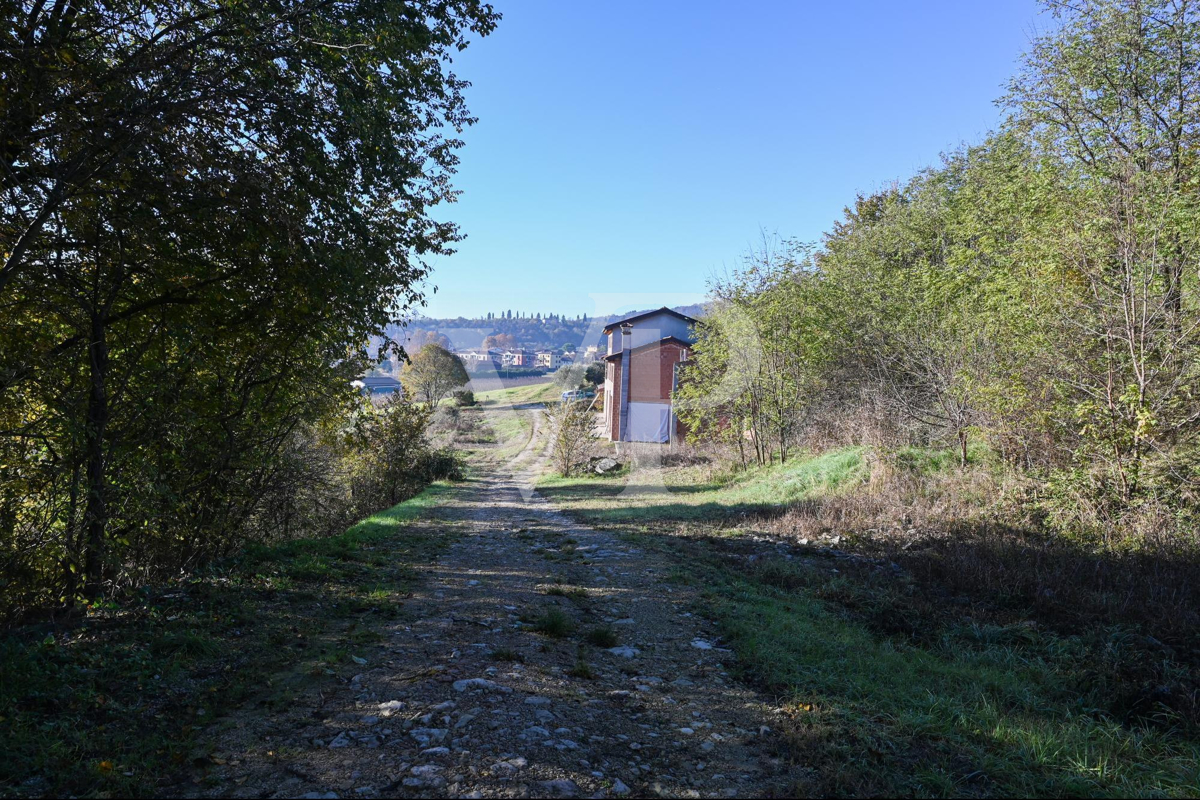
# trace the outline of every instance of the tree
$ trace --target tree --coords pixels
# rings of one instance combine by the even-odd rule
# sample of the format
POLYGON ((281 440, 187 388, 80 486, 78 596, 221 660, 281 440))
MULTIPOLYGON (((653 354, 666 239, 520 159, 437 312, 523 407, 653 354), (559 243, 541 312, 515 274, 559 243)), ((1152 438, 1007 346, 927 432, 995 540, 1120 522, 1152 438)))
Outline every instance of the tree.
POLYGON ((595 423, 595 416, 586 403, 568 401, 550 405, 543 412, 551 434, 551 457, 556 468, 562 476, 569 477, 577 472, 587 463, 593 441, 593 430, 595 423))
POLYGON ((351 437, 351 444, 363 457, 358 460, 355 481, 356 495, 371 497, 366 506, 393 505, 418 492, 432 476, 424 475, 423 464, 429 453, 429 446, 425 436, 431 415, 431 407, 420 407, 398 396, 394 396, 380 408, 370 406, 357 418, 351 437))
POLYGON ((401 370, 400 380, 408 396, 421 400, 430 408, 436 407, 440 401, 454 390, 468 383, 469 377, 460 358, 439 345, 429 343, 401 370))
POLYGON ((1196 373, 1198 313, 1195 265, 1200 246, 1195 220, 1200 212, 1195 155, 1200 147, 1200 5, 1182 0, 1088 0, 1052 8, 1060 27, 1036 39, 1006 99, 1013 112, 1013 124, 1066 163, 1073 201, 1053 242, 1056 258, 1087 291, 1063 294, 1057 305, 1059 331, 1071 357, 1058 376, 1084 434, 1076 454, 1082 462, 1105 462, 1123 503, 1139 494, 1144 463, 1197 440, 1199 414, 1187 399, 1200 393, 1200 376, 1196 373))
POLYGON ((505 350, 515 349, 518 345, 517 339, 510 334, 504 333, 487 335, 482 341, 481 348, 484 350, 496 349, 505 350))
POLYGON ((447 350, 451 347, 451 340, 444 334, 432 330, 416 329, 408 337, 405 343, 405 350, 408 352, 416 353, 429 344, 435 344, 447 350))
POLYGON ((258 490, 296 433, 346 409, 349 380, 370 365, 362 343, 420 299, 428 258, 449 252, 458 235, 454 227, 431 216, 434 206, 451 198, 457 141, 442 134, 471 124, 460 93, 465 84, 447 69, 447 58, 473 34, 489 33, 497 16, 477 3, 287 0, 273 4, 125 3, 7 5, 0 90, 7 112, 0 116, 0 236, 5 242, 0 285, 0 531, 7 573, 27 575, 51 596, 98 595, 103 587, 192 566, 243 536, 263 498, 258 490), (26 458, 42 465, 36 472, 10 468, 26 458))
POLYGON ((586 369, 583 365, 565 364, 555 371, 553 379, 556 386, 564 390, 572 390, 580 388, 585 383, 586 373, 586 369))

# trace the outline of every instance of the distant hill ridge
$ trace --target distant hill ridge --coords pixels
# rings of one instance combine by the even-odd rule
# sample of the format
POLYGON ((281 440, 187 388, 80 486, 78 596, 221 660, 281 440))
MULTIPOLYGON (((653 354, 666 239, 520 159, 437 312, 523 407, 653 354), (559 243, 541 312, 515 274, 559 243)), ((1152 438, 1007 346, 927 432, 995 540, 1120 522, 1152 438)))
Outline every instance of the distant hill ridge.
MULTIPOLYGON (((582 318, 551 314, 534 317, 497 315, 491 318, 438 318, 416 317, 406 326, 390 326, 387 332, 389 337, 402 343, 420 330, 446 335, 455 349, 478 348, 486 336, 504 334, 512 335, 522 347, 557 349, 569 343, 580 349, 592 344, 601 345, 603 338, 602 329, 611 322, 654 309, 645 309, 621 314, 582 318)), ((704 306, 699 304, 672 307, 678 312, 696 317, 703 313, 704 306)))

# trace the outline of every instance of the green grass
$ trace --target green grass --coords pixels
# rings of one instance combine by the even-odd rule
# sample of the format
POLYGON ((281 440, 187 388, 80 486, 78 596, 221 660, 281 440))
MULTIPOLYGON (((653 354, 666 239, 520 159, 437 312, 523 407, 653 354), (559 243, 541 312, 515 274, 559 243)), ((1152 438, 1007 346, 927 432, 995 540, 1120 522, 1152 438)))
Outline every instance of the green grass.
POLYGON ((589 629, 584 637, 586 642, 600 648, 611 648, 619 645, 619 637, 615 629, 610 626, 600 626, 589 629))
MULTIPOLYGON (((1094 624, 1059 632, 1025 623, 1022 608, 957 606, 931 588, 868 563, 815 558, 748 560, 737 533, 762 513, 775 513, 792 503, 853 493, 868 477, 867 453, 862 448, 846 448, 763 468, 728 474, 697 467, 668 468, 663 476, 668 492, 623 495, 624 488, 646 480, 636 470, 621 480, 543 477, 538 489, 568 511, 600 525, 609 524, 672 561, 671 579, 697 588, 697 610, 712 618, 735 653, 740 674, 786 704, 787 715, 772 723, 779 753, 793 760, 804 777, 792 790, 797 796, 1196 796, 1200 791, 1200 737, 1193 725, 1159 703, 1130 714, 1130 704, 1155 695, 1154 677, 1190 668, 1137 632, 1094 624)), ((951 475, 959 469, 957 452, 914 448, 890 454, 893 467, 916 476, 951 475)), ((972 449, 969 460, 980 465, 993 457, 986 450, 972 449)))
POLYGON ((598 677, 598 673, 587 663, 585 656, 581 649, 578 655, 575 664, 565 673, 569 676, 585 680, 593 680, 598 677))
POLYGON ((339 536, 251 548, 209 574, 166 587, 146 589, 122 603, 108 604, 69 629, 26 629, 12 632, 0 646, 0 796, 145 796, 162 792, 159 780, 184 773, 207 756, 205 728, 222 715, 254 702, 268 709, 285 706, 296 693, 361 668, 352 657, 370 657, 381 638, 375 627, 394 617, 416 578, 408 564, 427 560, 450 542, 448 535, 430 535, 408 526, 414 519, 445 500, 451 486, 437 483, 420 495, 361 522, 339 536))
MULTIPOLYGON (((961 456, 958 450, 953 448, 945 449, 914 447, 902 447, 892 453, 891 457, 897 466, 913 474, 927 476, 959 469, 961 456)), ((992 462, 995 458, 995 453, 982 443, 973 443, 968 446, 967 458, 968 464, 978 464, 992 462)))
POLYGON ((524 657, 516 650, 509 648, 500 648, 490 652, 488 658, 494 661, 519 663, 524 662, 524 657))
POLYGON ((830 451, 810 458, 797 457, 786 463, 709 476, 694 468, 667 470, 664 480, 666 491, 626 493, 626 489, 650 488, 644 473, 627 473, 619 480, 601 476, 583 475, 570 478, 548 475, 538 481, 538 491, 570 510, 594 521, 619 523, 658 520, 708 520, 776 509, 818 493, 838 491, 864 480, 867 474, 865 448, 854 447, 830 451))
POLYGON ((553 401, 559 399, 561 391, 551 380, 544 383, 537 383, 476 393, 475 398, 480 405, 490 406, 509 404, 521 404, 553 401))
POLYGON ((920 643, 872 629, 871 620, 888 609, 888 596, 854 578, 816 566, 780 561, 767 570, 736 567, 705 546, 691 544, 681 561, 688 581, 703 587, 704 606, 720 624, 746 675, 791 699, 792 724, 786 729, 794 756, 814 768, 813 786, 796 787, 808 793, 1025 796, 1195 796, 1200 790, 1200 743, 1169 725, 1121 725, 1105 713, 1105 692, 1080 687, 1097 654, 1084 641, 1019 627, 985 630, 970 624, 947 627, 920 643))
POLYGON ((562 638, 570 635, 574 630, 575 624, 571 617, 561 610, 556 608, 549 608, 542 615, 533 621, 532 626, 534 630, 552 638, 562 638))
POLYGON ((514 411, 504 409, 486 413, 484 417, 485 423, 493 432, 498 444, 492 455, 499 460, 508 460, 524 449, 533 433, 533 424, 530 414, 538 412, 514 411))

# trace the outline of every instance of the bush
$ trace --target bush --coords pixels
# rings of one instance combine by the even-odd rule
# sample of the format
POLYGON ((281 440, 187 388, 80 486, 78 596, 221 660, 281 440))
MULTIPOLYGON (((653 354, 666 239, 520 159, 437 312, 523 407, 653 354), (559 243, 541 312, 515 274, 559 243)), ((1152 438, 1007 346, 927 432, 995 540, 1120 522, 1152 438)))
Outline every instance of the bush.
POLYGON ((424 452, 418 462, 415 472, 422 483, 426 484, 441 480, 462 480, 463 476, 462 463, 457 453, 448 447, 424 452))
POLYGON ((585 381, 595 386, 598 386, 604 383, 606 372, 606 364, 602 361, 596 361, 586 367, 585 376, 585 381))
POLYGON ((564 402, 548 407, 544 413, 552 435, 552 458, 557 471, 565 477, 569 477, 585 467, 591 453, 593 437, 592 430, 596 416, 582 403, 564 402))
POLYGON ((472 390, 468 389, 463 389, 453 392, 453 398, 456 404, 460 407, 468 407, 476 405, 476 400, 472 390))
POLYGON ((533 627, 536 631, 552 638, 562 638, 573 632, 575 626, 573 620, 564 612, 556 608, 550 608, 543 615, 534 622, 533 627))
POLYGON ((565 390, 573 390, 579 388, 584 384, 586 370, 582 365, 564 364, 554 374, 554 383, 561 388, 565 390))

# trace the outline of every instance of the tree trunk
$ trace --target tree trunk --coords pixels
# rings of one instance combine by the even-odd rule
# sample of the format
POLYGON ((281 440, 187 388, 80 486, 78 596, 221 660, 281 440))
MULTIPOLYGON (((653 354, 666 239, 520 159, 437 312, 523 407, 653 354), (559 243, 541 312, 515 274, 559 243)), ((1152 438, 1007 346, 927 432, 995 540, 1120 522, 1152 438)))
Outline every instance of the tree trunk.
POLYGON ((78 517, 80 473, 80 465, 77 461, 72 470, 69 498, 68 517, 66 529, 67 553, 62 565, 63 573, 65 604, 69 607, 74 606, 79 592, 79 578, 80 557, 83 546, 78 517))
POLYGON ((106 464, 106 436, 109 414, 107 384, 109 361, 103 318, 96 314, 92 320, 89 344, 90 390, 88 399, 86 417, 85 448, 87 495, 84 517, 86 541, 84 560, 84 594, 89 600, 99 596, 103 571, 103 560, 109 514, 107 505, 106 464))

